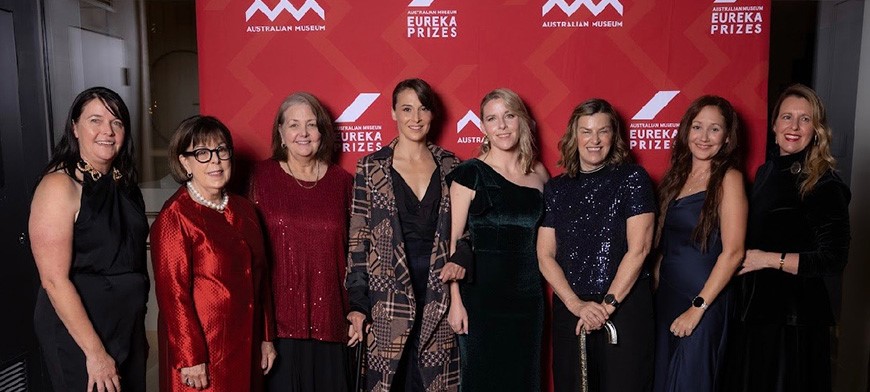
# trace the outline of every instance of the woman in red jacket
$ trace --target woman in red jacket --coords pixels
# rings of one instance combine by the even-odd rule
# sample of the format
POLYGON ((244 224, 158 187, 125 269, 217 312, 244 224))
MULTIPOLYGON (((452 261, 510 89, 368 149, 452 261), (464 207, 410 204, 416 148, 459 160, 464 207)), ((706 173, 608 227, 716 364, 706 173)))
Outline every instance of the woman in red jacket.
POLYGON ((271 340, 274 334, 271 314, 272 310, 262 233, 254 207, 247 199, 227 192, 224 188, 230 177, 232 166, 232 138, 227 128, 217 118, 195 116, 182 122, 170 141, 170 166, 173 177, 184 185, 167 201, 151 229, 152 258, 157 299, 160 310, 158 325, 160 376, 160 390, 164 392, 208 389, 212 391, 258 391, 262 389, 264 373, 269 371, 276 356, 271 340))

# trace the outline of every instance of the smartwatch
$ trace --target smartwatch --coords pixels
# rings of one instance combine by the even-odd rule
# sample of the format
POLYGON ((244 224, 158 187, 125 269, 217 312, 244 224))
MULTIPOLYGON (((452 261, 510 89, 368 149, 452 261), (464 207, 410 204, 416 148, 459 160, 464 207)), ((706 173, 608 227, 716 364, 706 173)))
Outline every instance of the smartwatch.
POLYGON ((697 296, 692 300, 692 306, 700 309, 705 310, 707 309, 708 305, 703 297, 697 296))
POLYGON ((613 306, 614 308, 618 308, 619 304, 620 304, 616 299, 614 294, 609 293, 604 296, 603 301, 606 304, 613 306))

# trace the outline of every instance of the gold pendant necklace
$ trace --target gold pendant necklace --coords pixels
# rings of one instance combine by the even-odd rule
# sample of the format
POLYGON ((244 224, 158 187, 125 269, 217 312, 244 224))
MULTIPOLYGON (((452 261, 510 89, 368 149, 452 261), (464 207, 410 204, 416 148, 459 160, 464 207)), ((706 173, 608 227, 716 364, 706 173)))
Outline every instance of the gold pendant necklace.
MULTIPOLYGON (((90 165, 90 164, 83 160, 79 160, 76 166, 77 170, 78 170, 84 174, 86 173, 90 175, 93 181, 97 181, 104 175, 90 165)), ((115 181, 119 180, 123 176, 118 169, 113 167, 112 170, 112 176, 115 181)))
POLYGON ((307 186, 303 185, 300 181, 297 176, 294 175, 290 166, 289 161, 285 163, 287 167, 289 173, 300 187, 307 190, 313 189, 319 181, 319 159, 315 164, 315 179, 311 186, 307 186))

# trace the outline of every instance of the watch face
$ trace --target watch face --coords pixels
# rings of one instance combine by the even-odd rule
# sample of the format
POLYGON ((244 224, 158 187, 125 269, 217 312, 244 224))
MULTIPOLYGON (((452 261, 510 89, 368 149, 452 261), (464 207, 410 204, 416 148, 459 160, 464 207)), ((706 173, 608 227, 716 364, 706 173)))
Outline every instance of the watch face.
POLYGON ((615 295, 611 294, 606 294, 604 297, 604 303, 616 306, 615 305, 617 302, 615 298, 615 295))
POLYGON ((701 297, 697 296, 693 299, 692 303, 694 307, 702 308, 705 304, 705 300, 701 297))

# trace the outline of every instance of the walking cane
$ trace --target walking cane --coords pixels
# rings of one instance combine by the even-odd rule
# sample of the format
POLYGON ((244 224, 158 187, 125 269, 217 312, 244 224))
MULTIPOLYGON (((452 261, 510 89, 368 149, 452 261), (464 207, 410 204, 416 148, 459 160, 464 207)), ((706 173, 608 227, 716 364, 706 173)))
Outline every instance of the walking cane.
MULTIPOLYGON (((355 348, 355 357, 356 361, 355 368, 354 385, 353 392, 358 392, 362 391, 364 381, 363 377, 365 353, 366 349, 366 340, 364 335, 362 339, 357 344, 355 348)), ((363 323, 363 332, 366 328, 366 323, 363 323)))
MULTIPOLYGON (((589 392, 588 373, 587 342, 585 327, 581 327, 581 332, 578 338, 579 340, 580 366, 580 374, 581 392, 589 392)), ((618 337, 615 325, 610 320, 606 320, 604 326, 604 328, 607 335, 607 340, 609 344, 614 345, 618 343, 618 337)))

